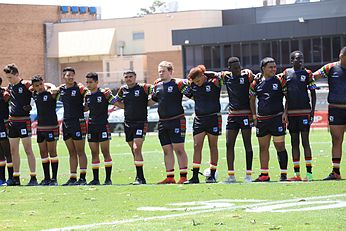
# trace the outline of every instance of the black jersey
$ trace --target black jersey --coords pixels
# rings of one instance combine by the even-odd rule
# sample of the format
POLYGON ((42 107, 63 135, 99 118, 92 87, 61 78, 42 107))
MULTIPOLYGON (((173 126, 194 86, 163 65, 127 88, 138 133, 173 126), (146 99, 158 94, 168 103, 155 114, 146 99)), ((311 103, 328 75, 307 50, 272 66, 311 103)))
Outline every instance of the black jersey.
POLYGON ((29 106, 31 102, 32 92, 29 90, 30 84, 29 82, 22 80, 19 83, 14 85, 12 84, 9 85, 10 99, 10 103, 11 107, 10 111, 10 115, 16 117, 22 117, 22 116, 26 117, 30 116, 30 111, 28 110, 24 110, 24 106, 29 106))
POLYGON ((292 67, 284 71, 281 75, 286 81, 287 90, 287 94, 288 110, 297 110, 306 109, 310 110, 311 108, 309 95, 307 90, 309 89, 311 90, 316 89, 316 86, 311 70, 306 69, 300 70, 295 71, 292 67))
POLYGON ((195 102, 195 114, 198 116, 210 115, 215 113, 219 113, 221 108, 220 103, 220 97, 221 87, 223 82, 222 79, 216 77, 214 78, 210 78, 205 82, 204 82, 202 86, 197 86, 196 84, 192 83, 191 84, 191 95, 192 95, 195 102))
POLYGON ((232 75, 232 73, 227 71, 225 72, 221 72, 221 76, 223 79, 228 93, 229 101, 229 109, 232 110, 250 110, 249 97, 249 90, 250 84, 253 80, 253 74, 250 69, 245 69, 241 71, 241 75, 240 76, 236 76, 232 75))
POLYGON ((135 86, 130 88, 126 85, 122 86, 119 90, 116 96, 116 101, 123 102, 124 104, 124 113, 125 121, 130 122, 139 122, 139 121, 143 122, 147 121, 147 113, 148 99, 152 92, 153 87, 149 84, 136 84, 135 86))
POLYGON ((79 85, 75 82, 74 86, 67 88, 65 84, 59 88, 59 100, 63 103, 64 111, 64 120, 75 119, 84 118, 83 108, 84 98, 87 92, 87 89, 83 86, 79 85))
POLYGON ((7 120, 9 116, 9 101, 10 95, 5 89, 1 88, 0 89, 0 123, 4 122, 4 120, 7 120))
POLYGON ((182 106, 182 98, 184 94, 191 97, 189 82, 185 79, 172 79, 168 82, 164 82, 159 79, 155 83, 153 89, 152 100, 158 102, 158 112, 160 119, 166 119, 180 115, 185 113, 182 106))
POLYGON ((38 126, 54 126, 58 125, 57 117, 56 112, 56 98, 54 98, 50 92, 46 91, 45 91, 41 93, 34 92, 33 94, 33 98, 35 102, 37 110, 38 118, 38 126))
POLYGON ((329 90, 328 97, 328 103, 335 104, 346 104, 346 69, 341 66, 340 62, 333 62, 335 63, 330 63, 322 67, 319 71, 320 74, 324 77, 328 79, 329 90))
POLYGON ((250 85, 250 91, 249 89, 250 96, 257 96, 258 100, 257 110, 259 116, 268 116, 275 115, 284 111, 283 102, 283 97, 287 90, 286 87, 285 80, 277 76, 274 76, 268 79, 264 79, 263 77, 256 78, 250 85))
POLYGON ((114 105, 115 99, 110 90, 100 89, 99 88, 96 92, 92 92, 88 91, 86 95, 86 104, 88 107, 90 112, 89 113, 88 124, 95 125, 104 125, 108 124, 108 106, 110 103, 114 105))

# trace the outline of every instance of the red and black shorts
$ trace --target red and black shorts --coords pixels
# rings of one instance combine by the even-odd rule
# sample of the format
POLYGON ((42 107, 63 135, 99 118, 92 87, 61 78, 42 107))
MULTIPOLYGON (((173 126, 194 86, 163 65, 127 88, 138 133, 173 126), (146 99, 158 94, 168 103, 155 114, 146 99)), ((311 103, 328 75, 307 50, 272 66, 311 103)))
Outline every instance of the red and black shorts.
POLYGON ((329 125, 346 125, 346 108, 342 108, 330 107, 328 109, 328 117, 329 125))
POLYGON ((267 135, 278 136, 282 136, 286 134, 286 128, 285 124, 282 123, 282 115, 277 115, 277 116, 265 118, 259 118, 257 119, 256 134, 257 137, 263 137, 267 135))
POLYGON ((228 117, 227 125, 226 126, 226 130, 234 130, 239 131, 239 129, 243 130, 244 129, 251 129, 251 122, 252 114, 229 114, 228 117))
POLYGON ((45 141, 47 142, 51 142, 56 141, 59 139, 59 127, 58 125, 56 126, 51 126, 47 127, 43 126, 38 126, 37 131, 37 143, 41 143, 45 141))
POLYGON ((103 125, 99 125, 89 124, 88 127, 88 142, 103 142, 109 140, 111 140, 111 135, 110 131, 109 126, 108 124, 103 125))
POLYGON ((221 135, 222 127, 222 118, 220 114, 214 114, 210 115, 202 116, 197 116, 194 118, 193 125, 193 136, 205 132, 209 134, 214 135, 216 136, 221 135))
POLYGON ((311 117, 310 114, 289 114, 288 117, 288 127, 287 127, 290 133, 309 132, 310 128, 311 117))
POLYGON ((124 123, 124 127, 126 138, 126 142, 130 142, 137 138, 143 138, 144 140, 147 131, 148 129, 148 122, 133 122, 125 121, 124 123))
POLYGON ((9 129, 8 137, 13 138, 22 138, 31 137, 32 133, 31 126, 31 122, 30 117, 10 117, 8 129, 9 129))
POLYGON ((181 116, 181 117, 168 120, 161 120, 158 122, 159 138, 161 146, 164 146, 169 144, 178 143, 184 143, 185 139, 186 125, 186 121, 185 116, 181 116))
POLYGON ((86 132, 87 130, 86 126, 86 122, 84 118, 74 119, 64 120, 62 126, 63 135, 63 139, 64 141, 69 139, 71 138, 74 140, 81 140, 85 139, 86 132))

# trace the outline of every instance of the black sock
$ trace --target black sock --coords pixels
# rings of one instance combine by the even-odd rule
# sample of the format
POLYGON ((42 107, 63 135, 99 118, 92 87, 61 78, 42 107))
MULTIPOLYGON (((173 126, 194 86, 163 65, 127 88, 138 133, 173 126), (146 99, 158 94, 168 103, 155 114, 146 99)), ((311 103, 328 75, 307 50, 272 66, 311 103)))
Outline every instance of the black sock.
POLYGON ((287 170, 288 160, 288 155, 286 150, 279 152, 277 152, 277 154, 280 167, 281 170, 287 170))
POLYGON ((253 151, 246 151, 246 170, 252 170, 253 155, 253 151))
POLYGON ((0 166, 0 180, 5 181, 6 180, 5 177, 5 172, 6 166, 4 165, 5 166, 0 166))
POLYGON ((86 180, 86 171, 80 171, 80 179, 86 180))
POLYGON ((13 179, 18 182, 20 182, 20 176, 14 176, 13 179))
POLYGON ((210 176, 214 178, 215 178, 215 175, 216 169, 210 169, 210 176))
POLYGON ((93 179, 95 180, 99 180, 99 168, 97 167, 98 168, 94 168, 92 169, 93 173, 93 179))
POLYGON ((52 174, 52 179, 58 180, 57 179, 57 175, 59 162, 57 161, 55 162, 51 162, 52 174))
POLYGON ((333 172, 334 172, 340 175, 340 166, 341 158, 332 158, 333 168, 333 172))
POLYGON ((49 162, 42 163, 44 174, 44 179, 46 180, 50 180, 50 162, 48 161, 49 162))
POLYGON ((8 175, 8 179, 13 179, 13 165, 11 162, 11 165, 7 164, 8 175))
POLYGON ((105 168, 106 176, 106 180, 111 180, 112 166, 111 164, 110 166, 106 166, 105 168))
POLYGON ((198 178, 198 173, 199 175, 200 168, 193 168, 193 178, 198 178))
POLYGON ((144 179, 143 166, 136 166, 136 174, 139 179, 144 179))

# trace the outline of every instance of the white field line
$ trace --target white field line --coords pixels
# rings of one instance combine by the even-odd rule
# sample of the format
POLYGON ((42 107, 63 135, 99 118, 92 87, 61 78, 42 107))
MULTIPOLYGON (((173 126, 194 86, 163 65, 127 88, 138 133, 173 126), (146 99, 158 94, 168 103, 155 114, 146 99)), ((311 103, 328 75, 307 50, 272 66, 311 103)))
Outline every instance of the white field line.
POLYGON ((335 194, 337 195, 318 196, 306 198, 298 198, 286 200, 265 202, 261 203, 257 203, 249 205, 243 205, 223 208, 219 208, 203 210, 199 211, 187 212, 176 214, 172 214, 160 216, 156 216, 144 218, 137 218, 120 220, 108 222, 95 223, 91 224, 82 225, 70 226, 59 228, 48 229, 42 231, 60 231, 81 230, 89 230, 97 228, 104 226, 109 226, 129 223, 154 220, 174 218, 177 217, 183 217, 191 215, 201 214, 205 213, 223 211, 228 210, 230 211, 238 209, 243 209, 255 207, 260 206, 265 206, 280 203, 286 203, 295 202, 299 203, 301 199, 308 200, 325 199, 339 197, 346 197, 346 194, 335 194))

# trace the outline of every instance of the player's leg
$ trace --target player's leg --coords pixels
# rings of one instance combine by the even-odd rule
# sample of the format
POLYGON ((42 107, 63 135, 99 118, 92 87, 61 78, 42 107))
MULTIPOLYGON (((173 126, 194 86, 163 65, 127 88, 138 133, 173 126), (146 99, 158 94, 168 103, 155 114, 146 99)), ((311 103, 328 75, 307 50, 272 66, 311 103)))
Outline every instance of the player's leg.
MULTIPOLYGON (((192 178, 185 182, 184 183, 188 184, 192 184, 199 183, 199 179, 198 175, 199 175, 202 157, 202 153, 203 145, 206 134, 206 132, 199 132, 201 133, 194 134, 193 138, 194 144, 194 148, 193 161, 192 168, 193 174, 192 178)), ((195 130, 194 133, 196 132, 195 130)))
POLYGON ((252 182, 252 170, 253 154, 251 138, 252 131, 251 133, 251 128, 243 128, 241 131, 242 135, 243 143, 246 154, 246 175, 244 179, 245 182, 252 182))
POLYGON ((134 157, 134 161, 136 168, 136 179, 134 183, 132 184, 146 184, 146 180, 145 180, 143 168, 144 162, 142 152, 142 148, 144 140, 144 138, 134 138, 133 142, 132 143, 132 148, 134 157))
POLYGON ((99 155, 100 143, 98 142, 93 142, 89 141, 88 143, 91 151, 92 159, 92 164, 93 180, 88 183, 88 185, 100 185, 99 176, 99 172, 100 162, 99 155))
POLYGON ((288 155, 285 146, 285 136, 283 135, 279 136, 274 136, 273 139, 274 145, 276 149, 280 168, 280 181, 286 181, 287 179, 287 171, 288 159, 288 155))
POLYGON ((236 139, 238 135, 239 131, 239 128, 235 129, 227 129, 226 132, 226 154, 228 170, 228 177, 225 182, 226 183, 232 183, 236 182, 234 166, 235 154, 235 147, 236 139))
POLYGON ((112 158, 110 154, 110 140, 106 140, 99 143, 100 145, 101 151, 103 155, 104 159, 105 171, 106 176, 105 177, 104 185, 112 185, 111 175, 112 171, 112 158))
POLYGON ((218 159, 218 146, 217 148, 218 142, 218 135, 207 133, 209 147, 210 153, 210 176, 206 179, 206 183, 216 183, 216 178, 215 174, 217 169, 218 159))
POLYGON ((301 181, 300 170, 300 141, 299 132, 290 130, 291 145, 292 151, 292 157, 294 168, 294 176, 288 179, 290 181, 301 181))
POLYGON ((34 186, 38 184, 37 182, 36 175, 36 161, 32 148, 32 143, 31 136, 27 136, 29 137, 25 137, 21 138, 24 149, 27 156, 28 163, 30 171, 30 174, 31 178, 28 184, 28 186, 34 186))
POLYGON ((271 137, 271 135, 264 135, 266 136, 262 136, 258 137, 259 146, 260 156, 260 169, 261 173, 259 177, 254 181, 257 182, 261 182, 270 181, 269 172, 269 149, 271 137))
POLYGON ((49 186, 50 185, 53 186, 57 186, 58 184, 57 179, 57 175, 58 171, 59 161, 57 153, 57 137, 55 140, 47 142, 47 146, 50 162, 51 167, 52 171, 52 175, 49 186))
MULTIPOLYGON (((39 185, 46 186, 50 184, 50 164, 48 152, 47 141, 42 139, 42 140, 37 139, 38 143, 40 154, 43 170, 44 175, 44 179, 41 181, 39 185)), ((38 135, 39 137, 39 134, 38 135)))
POLYGON ((85 185, 86 183, 87 162, 87 157, 85 151, 85 140, 83 137, 82 139, 74 140, 73 141, 76 151, 78 158, 79 165, 80 169, 80 177, 78 181, 77 182, 78 185, 85 185))
POLYGON ((13 181, 6 182, 8 186, 13 186, 20 185, 20 163, 19 146, 20 138, 18 137, 14 138, 9 138, 10 147, 13 165, 13 181))
POLYGON ((73 141, 71 137, 67 139, 64 138, 65 142, 69 155, 70 172, 70 176, 69 180, 62 186, 68 186, 75 185, 77 181, 77 173, 78 161, 77 152, 73 141))
POLYGON ((312 154, 309 137, 309 131, 303 131, 301 134, 302 143, 304 151, 305 162, 306 166, 306 173, 307 171, 306 179, 307 181, 311 181, 312 179, 312 154))
POLYGON ((174 166, 175 162, 173 150, 173 145, 171 144, 167 144, 162 146, 163 151, 164 155, 164 159, 166 171, 166 178, 162 181, 158 183, 160 184, 168 184, 175 183, 174 174, 174 166))

